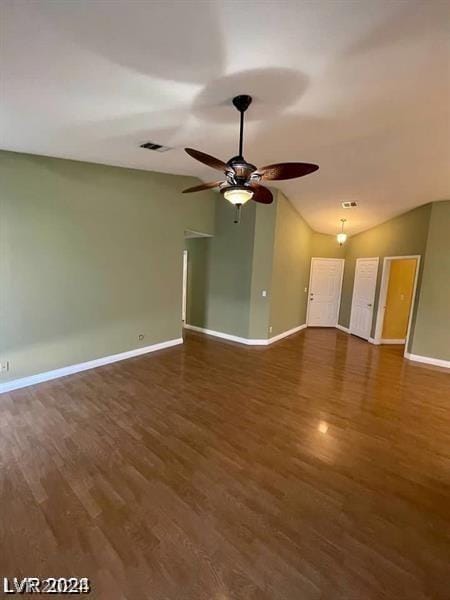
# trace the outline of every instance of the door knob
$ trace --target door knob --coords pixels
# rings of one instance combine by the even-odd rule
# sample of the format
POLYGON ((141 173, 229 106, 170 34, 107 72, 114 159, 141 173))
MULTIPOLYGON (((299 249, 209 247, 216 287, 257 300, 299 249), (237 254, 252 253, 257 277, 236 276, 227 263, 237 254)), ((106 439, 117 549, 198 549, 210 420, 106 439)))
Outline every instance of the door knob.
POLYGON ((368 303, 370 304, 367 304, 368 307, 372 307, 372 304, 368 303))

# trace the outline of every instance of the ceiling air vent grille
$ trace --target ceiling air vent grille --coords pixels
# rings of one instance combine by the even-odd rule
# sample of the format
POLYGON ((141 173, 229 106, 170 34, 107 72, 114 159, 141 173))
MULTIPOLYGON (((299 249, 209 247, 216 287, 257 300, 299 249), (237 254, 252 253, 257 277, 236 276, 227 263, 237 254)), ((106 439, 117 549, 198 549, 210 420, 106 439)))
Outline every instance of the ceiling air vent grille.
POLYGON ((169 147, 159 144, 151 142, 146 142, 140 145, 141 149, 142 148, 159 152, 165 152, 171 149, 169 147))
POLYGON ((345 202, 342 202, 342 207, 346 209, 352 208, 357 206, 357 203, 354 201, 349 201, 345 202))

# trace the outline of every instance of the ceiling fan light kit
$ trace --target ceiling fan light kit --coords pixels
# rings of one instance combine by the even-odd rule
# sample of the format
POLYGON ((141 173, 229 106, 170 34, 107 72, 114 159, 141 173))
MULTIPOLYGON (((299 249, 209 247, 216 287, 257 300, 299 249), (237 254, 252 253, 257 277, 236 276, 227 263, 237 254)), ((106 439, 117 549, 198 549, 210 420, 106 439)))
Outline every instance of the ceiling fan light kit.
POLYGON ((190 193, 218 187, 224 198, 236 207, 236 214, 235 223, 240 221, 240 208, 250 200, 265 204, 273 203, 273 196, 269 189, 260 184, 261 181, 270 180, 282 180, 300 177, 318 170, 318 164, 293 162, 268 165, 259 169, 244 159, 243 153, 244 114, 253 100, 250 95, 239 95, 233 98, 232 103, 240 114, 239 154, 226 163, 212 156, 191 148, 185 148, 186 152, 193 158, 211 167, 224 172, 225 180, 202 184, 186 189, 182 193, 190 193))
POLYGON ((227 187, 222 189, 221 192, 225 198, 233 205, 243 205, 253 197, 254 193, 248 186, 237 186, 233 187, 227 187))

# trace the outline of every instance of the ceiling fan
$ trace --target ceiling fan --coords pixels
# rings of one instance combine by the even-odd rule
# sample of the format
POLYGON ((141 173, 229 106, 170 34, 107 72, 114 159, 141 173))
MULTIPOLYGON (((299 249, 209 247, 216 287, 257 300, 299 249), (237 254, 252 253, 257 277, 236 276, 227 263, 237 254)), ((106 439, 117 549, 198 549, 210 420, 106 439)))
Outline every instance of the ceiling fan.
POLYGON ((225 198, 235 206, 238 214, 242 205, 251 199, 259 203, 268 204, 273 203, 273 196, 269 189, 260 184, 261 181, 284 180, 302 177, 319 169, 318 165, 310 163, 294 162, 271 164, 258 169, 255 165, 248 163, 243 156, 243 142, 244 114, 252 102, 252 97, 248 95, 239 95, 233 98, 233 104, 240 113, 239 153, 226 163, 221 160, 197 150, 190 148, 185 148, 186 152, 193 158, 215 169, 223 171, 226 179, 199 185, 185 189, 182 193, 191 193, 218 187, 225 198))

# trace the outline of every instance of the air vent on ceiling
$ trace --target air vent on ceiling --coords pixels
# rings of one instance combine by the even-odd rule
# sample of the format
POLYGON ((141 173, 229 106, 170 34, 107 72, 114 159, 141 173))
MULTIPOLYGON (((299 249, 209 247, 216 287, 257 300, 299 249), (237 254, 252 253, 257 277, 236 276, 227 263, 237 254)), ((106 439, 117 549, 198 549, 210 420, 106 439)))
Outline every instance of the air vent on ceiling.
POLYGON ((348 209, 348 208, 352 208, 357 206, 357 203, 354 201, 348 201, 346 202, 342 202, 342 207, 348 209))
POLYGON ((151 142, 147 142, 140 145, 141 149, 142 148, 159 152, 164 152, 170 150, 170 147, 169 147, 151 142))

